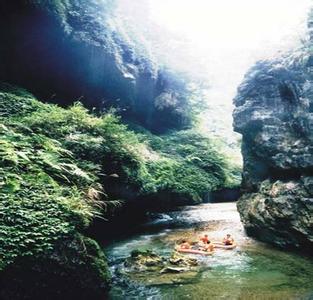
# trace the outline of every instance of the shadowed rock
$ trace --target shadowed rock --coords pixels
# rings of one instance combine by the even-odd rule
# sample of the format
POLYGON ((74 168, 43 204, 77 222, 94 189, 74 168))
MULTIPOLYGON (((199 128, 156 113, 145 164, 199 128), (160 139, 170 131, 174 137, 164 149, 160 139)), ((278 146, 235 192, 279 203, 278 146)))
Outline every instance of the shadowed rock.
POLYGON ((72 103, 79 100, 91 108, 106 109, 113 106, 119 109, 121 114, 129 119, 134 120, 148 128, 157 131, 163 131, 169 128, 180 128, 188 126, 191 121, 187 107, 187 96, 184 80, 180 79, 169 71, 161 70, 153 56, 141 45, 142 49, 139 54, 137 42, 125 34, 125 28, 121 29, 114 18, 115 1, 109 0, 92 0, 88 1, 76 0, 42 1, 44 0, 16 1, 5 0, 0 3, 0 33, 2 40, 0 47, 0 81, 16 84, 24 87, 43 100, 65 105, 72 103))

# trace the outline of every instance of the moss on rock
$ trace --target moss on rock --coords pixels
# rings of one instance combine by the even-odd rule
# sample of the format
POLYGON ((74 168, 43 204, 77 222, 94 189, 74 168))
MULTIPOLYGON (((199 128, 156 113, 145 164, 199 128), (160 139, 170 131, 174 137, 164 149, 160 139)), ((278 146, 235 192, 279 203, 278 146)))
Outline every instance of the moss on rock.
POLYGON ((105 299, 109 284, 109 275, 105 257, 96 242, 79 234, 76 234, 72 237, 58 242, 52 250, 41 255, 30 257, 17 259, 14 264, 8 266, 0 273, 1 286, 0 295, 2 299, 80 299, 105 299))

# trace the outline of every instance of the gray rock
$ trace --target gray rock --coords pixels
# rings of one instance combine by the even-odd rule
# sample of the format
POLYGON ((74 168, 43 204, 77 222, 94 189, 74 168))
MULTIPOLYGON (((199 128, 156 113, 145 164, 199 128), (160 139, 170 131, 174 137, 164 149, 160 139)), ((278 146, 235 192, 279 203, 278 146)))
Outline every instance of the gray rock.
POLYGON ((165 257, 157 254, 150 250, 134 250, 131 254, 124 262, 123 270, 121 274, 135 281, 143 283, 148 286, 155 286, 177 284, 189 284, 196 281, 200 270, 200 267, 197 260, 180 254, 176 252, 172 253, 171 257, 165 257))
MULTIPOLYGON (((313 61, 312 45, 313 41, 311 34, 311 39, 299 49, 295 50, 276 60, 259 62, 247 73, 234 101, 236 107, 233 114, 235 131, 241 133, 243 137, 242 151, 244 162, 243 180, 242 187, 243 195, 237 204, 243 222, 248 234, 270 243, 283 247, 312 249, 313 243, 313 217, 312 213, 313 175, 313 61)), ((310 33, 313 25, 313 17, 309 17, 309 23, 310 33)))

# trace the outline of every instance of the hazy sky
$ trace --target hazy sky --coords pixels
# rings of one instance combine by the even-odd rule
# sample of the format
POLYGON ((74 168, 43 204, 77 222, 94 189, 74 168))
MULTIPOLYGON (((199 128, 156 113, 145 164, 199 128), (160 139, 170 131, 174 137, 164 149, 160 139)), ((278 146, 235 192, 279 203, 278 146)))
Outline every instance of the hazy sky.
POLYGON ((120 4, 119 11, 130 27, 149 42, 152 51, 156 52, 162 62, 178 69, 196 74, 203 73, 213 81, 223 82, 225 80, 238 81, 242 74, 255 60, 272 56, 278 51, 289 47, 298 42, 303 33, 305 26, 305 22, 310 0, 138 0, 134 1, 126 0, 117 0, 120 4), (228 71, 232 69, 232 75, 228 71))
POLYGON ((184 34, 202 47, 212 45, 217 48, 247 48, 253 49, 263 41, 275 43, 281 37, 297 30, 300 22, 304 20, 309 1, 305 0, 198 0, 148 0, 151 8, 151 18, 161 26, 174 32, 184 34), (206 41, 202 38, 207 37, 206 41))
MULTIPOLYGON (((215 109, 220 106, 220 112, 226 111, 223 118, 227 120, 227 128, 231 131, 231 122, 232 100, 236 93, 236 90, 248 68, 252 66, 256 60, 273 57, 279 52, 298 45, 304 36, 309 5, 313 4, 311 0, 135 0, 118 0, 120 4, 117 11, 124 23, 126 30, 135 34, 140 41, 146 44, 162 63, 180 71, 204 78, 211 85, 207 93, 206 101, 215 109)), ((205 125, 210 129, 212 124, 205 125)))
MULTIPOLYGON (((240 72, 245 69, 256 59, 273 56, 277 51, 294 45, 303 34, 307 12, 310 1, 306 0, 182 0, 148 0, 150 7, 150 19, 162 28, 183 39, 189 52, 183 52, 188 63, 188 56, 199 61, 210 75, 216 77, 212 72, 218 65, 221 73, 232 67, 240 68, 240 72), (219 65, 224 63, 224 67, 219 65)), ((223 77, 218 79, 223 81, 223 77)))

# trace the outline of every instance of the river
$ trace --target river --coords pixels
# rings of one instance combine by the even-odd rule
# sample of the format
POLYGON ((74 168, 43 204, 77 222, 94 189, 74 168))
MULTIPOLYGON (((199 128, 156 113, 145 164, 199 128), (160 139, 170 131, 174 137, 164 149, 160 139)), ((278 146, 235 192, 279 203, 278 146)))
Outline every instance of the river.
POLYGON ((110 299, 263 299, 313 299, 313 261, 297 254, 281 251, 247 237, 241 224, 235 203, 209 203, 196 206, 188 206, 175 211, 164 214, 153 214, 150 221, 142 225, 137 232, 126 238, 120 238, 103 247, 108 257, 113 277, 113 287, 110 294, 110 299), (144 273, 140 276, 130 279, 122 273, 124 259, 129 256, 131 251, 135 249, 152 249, 157 253, 164 256, 170 256, 176 241, 184 237, 191 239, 197 239, 202 233, 208 233, 211 240, 220 240, 227 233, 232 233, 238 245, 235 250, 218 250, 210 257, 197 257, 201 266, 196 275, 185 280, 176 275, 164 281, 161 275, 144 273))

